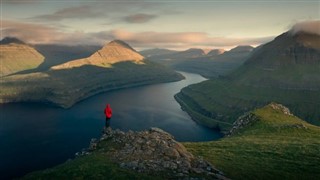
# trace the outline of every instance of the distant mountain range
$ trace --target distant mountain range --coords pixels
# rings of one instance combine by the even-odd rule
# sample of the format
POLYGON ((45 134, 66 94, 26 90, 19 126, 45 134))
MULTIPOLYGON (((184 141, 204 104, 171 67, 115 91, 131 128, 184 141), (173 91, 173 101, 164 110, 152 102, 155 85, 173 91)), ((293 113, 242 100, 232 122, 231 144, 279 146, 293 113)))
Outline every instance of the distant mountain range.
POLYGON ((155 56, 164 55, 177 53, 178 51, 166 49, 155 48, 153 49, 148 49, 140 51, 139 53, 145 57, 145 58, 149 58, 155 56))
MULTIPOLYGON (((19 72, 14 75, 4 77, 1 82, 0 103, 28 101, 26 102, 42 102, 52 104, 66 108, 70 107, 75 103, 81 100, 101 92, 122 88, 142 85, 155 83, 175 81, 183 79, 183 76, 168 68, 162 65, 145 60, 143 56, 138 53, 126 43, 118 40, 109 43, 89 56, 74 60, 63 60, 64 51, 59 52, 60 46, 55 46, 51 45, 45 46, 40 46, 41 51, 52 55, 49 63, 41 70, 33 66, 26 72, 26 68, 22 69, 23 73, 19 72), (59 59, 58 62, 64 62, 56 66, 53 57, 58 54, 59 59), (48 47, 56 47, 52 50, 48 47)), ((14 53, 10 53, 9 49, 1 48, 4 52, 5 57, 1 57, 1 60, 6 59, 10 60, 15 59, 24 63, 24 58, 18 59, 16 56, 20 57, 20 53, 27 54, 24 50, 32 48, 27 45, 22 45, 29 47, 22 49, 15 49, 14 53)), ((85 53, 79 52, 79 56, 82 56, 95 48, 90 48, 85 53)), ((75 50, 64 54, 66 56, 75 52, 75 50)), ((71 48, 72 51, 80 48, 71 48)), ((37 54, 43 58, 40 53, 37 54)))
POLYGON ((210 51, 207 55, 204 55, 192 58, 184 58, 176 60, 169 61, 165 63, 167 65, 175 69, 195 73, 200 74, 208 78, 212 78, 227 74, 241 65, 249 56, 253 50, 253 46, 238 46, 228 51, 220 50, 214 50, 210 51))
MULTIPOLYGON (((232 72, 219 78, 203 82, 199 84, 184 88, 176 97, 191 115, 200 122, 208 126, 226 130, 230 127, 237 117, 245 112, 265 105, 273 101, 287 106, 298 116, 313 124, 320 125, 320 111, 318 107, 320 106, 320 35, 303 32, 293 34, 289 31, 280 35, 270 42, 263 45, 252 51, 243 64, 232 72)), ((239 51, 251 49, 252 48, 238 48, 239 51)))

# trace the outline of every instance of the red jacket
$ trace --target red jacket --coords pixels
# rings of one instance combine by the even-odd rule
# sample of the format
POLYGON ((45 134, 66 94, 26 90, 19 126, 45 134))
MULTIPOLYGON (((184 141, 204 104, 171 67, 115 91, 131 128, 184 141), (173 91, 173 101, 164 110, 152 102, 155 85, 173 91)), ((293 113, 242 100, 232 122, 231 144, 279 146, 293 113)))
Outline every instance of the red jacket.
POLYGON ((104 113, 106 117, 106 118, 110 119, 112 116, 112 109, 111 109, 109 104, 107 104, 105 110, 104 108, 104 113))

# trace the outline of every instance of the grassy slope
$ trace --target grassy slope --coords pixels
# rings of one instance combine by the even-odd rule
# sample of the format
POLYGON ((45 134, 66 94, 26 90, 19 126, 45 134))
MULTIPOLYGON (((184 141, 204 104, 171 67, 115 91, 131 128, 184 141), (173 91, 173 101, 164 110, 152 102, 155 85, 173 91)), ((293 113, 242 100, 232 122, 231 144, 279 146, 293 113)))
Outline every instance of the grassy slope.
POLYGON ((268 106, 253 112, 258 116, 260 120, 251 126, 243 129, 240 133, 231 137, 224 138, 218 141, 198 143, 186 143, 184 144, 190 152, 201 156, 213 163, 216 167, 224 172, 226 176, 235 179, 320 179, 320 128, 309 124, 296 117, 285 115, 281 112, 272 109, 268 106), (294 128, 297 123, 303 125, 307 128, 294 128))
POLYGON ((156 177, 142 173, 137 173, 133 171, 121 168, 115 163, 110 159, 106 152, 113 149, 112 145, 108 142, 100 145, 96 151, 89 155, 80 157, 55 167, 41 171, 34 172, 27 175, 22 179, 45 179, 43 180, 50 179, 151 179, 158 179, 161 177, 156 177))
MULTIPOLYGON (((257 87, 238 84, 229 82, 228 80, 210 80, 198 84, 189 86, 183 89, 177 96, 192 110, 212 119, 212 121, 218 120, 223 122, 232 123, 241 115, 245 112, 252 110, 258 107, 261 107, 273 101, 283 104, 291 109, 293 113, 313 124, 320 125, 320 110, 319 112, 320 100, 319 91, 297 90, 292 89, 288 90, 277 88, 257 87)), ((223 130, 229 128, 227 127, 222 127, 223 130)))
POLYGON ((22 75, 16 75, 7 77, 2 79, 3 81, 0 85, 0 101, 5 102, 29 101, 46 102, 52 103, 59 106, 65 107, 69 107, 77 102, 95 94, 111 90, 149 84, 174 81, 180 80, 184 77, 174 71, 164 66, 149 61, 145 61, 144 64, 137 64, 130 62, 123 62, 114 64, 110 67, 84 66, 66 70, 54 70, 38 73, 33 73, 22 75))
POLYGON ((5 76, 11 74, 16 73, 20 71, 31 69, 38 67, 42 62, 43 64, 44 57, 38 52, 33 48, 28 46, 29 45, 17 44, 11 44, 7 45, 0 45, 0 66, 1 64, 0 74, 1 76, 5 76))

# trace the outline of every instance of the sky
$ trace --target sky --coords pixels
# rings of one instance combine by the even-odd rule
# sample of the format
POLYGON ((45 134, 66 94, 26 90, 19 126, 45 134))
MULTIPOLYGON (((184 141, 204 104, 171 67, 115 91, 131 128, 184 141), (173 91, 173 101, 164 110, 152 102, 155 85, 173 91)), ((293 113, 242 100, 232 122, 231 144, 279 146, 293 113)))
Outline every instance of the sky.
POLYGON ((251 45, 256 46, 267 42, 288 30, 297 23, 320 20, 320 0, 211 0, 105 0, 1 0, 1 39, 7 36, 13 36, 32 44, 100 45, 104 44, 114 39, 119 39, 125 41, 138 50, 152 48, 186 49, 191 48, 218 49, 229 49, 238 45, 251 45))

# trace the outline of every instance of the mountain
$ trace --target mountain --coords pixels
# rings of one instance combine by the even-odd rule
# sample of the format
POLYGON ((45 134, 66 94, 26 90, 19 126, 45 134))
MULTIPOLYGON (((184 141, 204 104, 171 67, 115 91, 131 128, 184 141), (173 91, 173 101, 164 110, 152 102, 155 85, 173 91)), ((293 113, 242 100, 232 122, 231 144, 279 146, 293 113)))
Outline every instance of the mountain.
POLYGON ((153 49, 149 49, 143 50, 139 52, 140 54, 147 58, 155 56, 164 55, 172 54, 177 53, 177 51, 166 49, 155 48, 153 49))
POLYGON ((217 56, 222 54, 226 51, 223 49, 214 49, 210 51, 206 54, 209 56, 217 56))
POLYGON ((127 44, 125 42, 118 40, 114 40, 105 45, 104 47, 93 54, 87 58, 80 59, 71 61, 60 65, 54 66, 50 69, 62 69, 80 67, 86 65, 92 65, 104 67, 104 66, 108 66, 115 63, 125 61, 132 61, 137 62, 141 61, 145 58, 141 55, 135 50, 127 44))
POLYGON ((37 67, 42 63, 44 62, 44 56, 32 47, 31 46, 26 44, 22 41, 18 39, 14 38, 4 38, 0 43, 0 52, 1 56, 0 61, 1 67, 0 72, 0 76, 4 76, 16 73, 22 71, 36 68, 37 67))
POLYGON ((227 74, 235 69, 241 65, 249 56, 253 50, 253 46, 238 46, 228 51, 225 51, 220 49, 216 50, 213 50, 207 54, 207 56, 200 57, 196 58, 190 58, 186 60, 180 61, 175 61, 168 64, 175 69, 199 74, 208 78, 212 78, 227 74))
POLYGON ((199 57, 202 57, 206 55, 205 51, 201 49, 193 48, 191 48, 184 51, 177 51, 173 53, 163 54, 162 54, 151 56, 148 59, 152 61, 158 62, 164 64, 168 66, 171 66, 172 63, 177 63, 175 62, 183 61, 187 59, 199 57))
POLYGON ((261 46, 250 55, 245 63, 231 73, 227 75, 184 88, 176 97, 190 114, 201 123, 210 127, 214 127, 224 131, 229 129, 238 116, 248 111, 265 105, 271 102, 278 102, 288 107, 298 116, 315 125, 320 125, 320 90, 320 36, 315 34, 301 33, 293 34, 286 32, 268 43, 261 46))
POLYGON ((37 51, 41 53, 45 58, 43 63, 35 70, 40 71, 44 71, 49 69, 53 66, 61 64, 68 62, 72 60, 84 58, 88 57, 98 50, 101 49, 101 46, 85 45, 70 46, 66 45, 54 44, 38 44, 34 45, 34 47, 37 51))
POLYGON ((116 40, 109 43, 99 50, 86 58, 73 60, 62 64, 51 67, 49 70, 38 72, 18 74, 2 78, 0 96, 0 103, 17 102, 38 102, 50 104, 61 107, 66 108, 70 107, 79 101, 99 93, 117 89, 150 84, 177 81, 185 78, 171 69, 153 62, 148 61, 143 59, 143 57, 127 44, 118 40, 116 40))
POLYGON ((178 59, 193 58, 204 56, 206 55, 205 51, 201 49, 193 48, 189 48, 191 49, 188 49, 184 51, 175 53, 176 54, 172 54, 172 59, 178 59))
POLYGON ((0 41, 0 45, 5 45, 13 43, 16 44, 27 44, 22 41, 14 37, 6 37, 4 38, 0 41))
POLYGON ((320 36, 315 34, 309 34, 301 32, 297 34, 292 34, 287 32, 277 37, 272 41, 264 45, 252 54, 243 67, 229 76, 239 83, 264 87, 275 87, 291 89, 307 89, 320 90, 320 73, 319 69, 320 65, 320 36))
POLYGON ((202 157, 212 163, 213 163, 231 179, 246 179, 250 180, 261 179, 320 179, 320 168, 319 164, 320 154, 320 127, 312 125, 297 117, 291 114, 287 108, 279 104, 272 103, 262 108, 257 109, 238 118, 234 125, 234 133, 227 138, 223 138, 218 141, 204 142, 184 143, 187 149, 194 154, 202 157))

